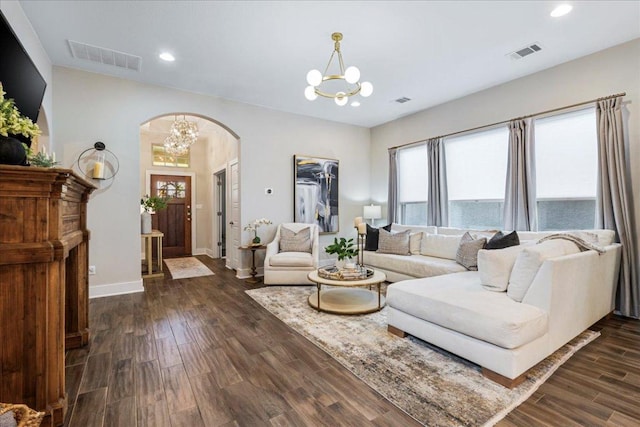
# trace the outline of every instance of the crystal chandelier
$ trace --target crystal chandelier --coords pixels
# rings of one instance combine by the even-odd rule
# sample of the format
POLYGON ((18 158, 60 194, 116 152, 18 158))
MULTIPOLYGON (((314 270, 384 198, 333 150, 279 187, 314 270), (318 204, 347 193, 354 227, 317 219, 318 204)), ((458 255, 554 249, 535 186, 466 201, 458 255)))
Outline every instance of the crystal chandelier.
MULTIPOLYGON (((324 73, 314 69, 308 72, 307 77, 307 81, 309 85, 305 90, 305 96, 308 100, 313 101, 319 96, 333 98, 337 105, 342 106, 346 105, 350 97, 359 94, 363 97, 367 97, 371 95, 373 91, 373 85, 369 82, 360 82, 360 70, 354 66, 350 66, 345 71, 342 55, 340 49, 340 42, 343 37, 342 33, 337 32, 332 34, 332 39, 335 43, 334 48, 324 73), (339 61, 339 74, 327 74, 327 73, 336 53, 339 61), (338 90, 332 91, 322 90, 320 87, 328 81, 338 81, 341 85, 333 87, 338 90)), ((358 101, 354 101, 351 105, 355 107, 360 105, 358 101)))
POLYGON ((177 156, 185 154, 193 144, 197 141, 198 133, 198 129, 196 123, 187 121, 185 115, 181 121, 176 116, 170 130, 170 135, 164 140, 164 146, 167 153, 171 155, 177 156))

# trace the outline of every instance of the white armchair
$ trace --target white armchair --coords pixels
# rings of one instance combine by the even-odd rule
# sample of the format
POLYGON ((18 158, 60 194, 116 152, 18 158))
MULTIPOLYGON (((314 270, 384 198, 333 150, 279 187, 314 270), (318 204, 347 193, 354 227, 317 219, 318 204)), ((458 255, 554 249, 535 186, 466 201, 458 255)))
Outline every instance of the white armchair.
POLYGON ((312 284, 308 279, 307 275, 318 268, 319 260, 319 251, 318 246, 319 234, 319 230, 318 226, 314 224, 298 223, 285 223, 279 225, 274 240, 267 245, 264 263, 264 283, 267 285, 289 285, 312 284), (297 233, 308 227, 310 229, 311 247, 311 252, 282 252, 280 249, 281 231, 282 227, 297 233))

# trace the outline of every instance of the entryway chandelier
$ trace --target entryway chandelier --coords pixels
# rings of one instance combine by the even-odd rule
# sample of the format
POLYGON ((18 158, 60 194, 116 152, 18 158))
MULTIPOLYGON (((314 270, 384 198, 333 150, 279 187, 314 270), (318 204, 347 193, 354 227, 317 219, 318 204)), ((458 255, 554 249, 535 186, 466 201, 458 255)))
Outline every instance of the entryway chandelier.
POLYGON ((176 116, 170 130, 170 135, 165 139, 164 143, 165 151, 171 155, 177 156, 185 154, 193 144, 197 141, 198 135, 197 123, 187 121, 185 115, 181 120, 176 116))
MULTIPOLYGON (((309 71, 306 78, 309 85, 305 90, 305 96, 308 100, 313 101, 319 96, 333 98, 337 105, 342 106, 346 105, 350 97, 359 94, 363 97, 367 97, 371 95, 373 91, 373 85, 369 82, 360 82, 360 70, 354 66, 350 66, 345 71, 342 55, 340 49, 340 42, 343 37, 342 33, 336 32, 330 37, 335 41, 334 50, 331 55, 328 63, 323 74, 315 69, 309 71), (339 74, 327 74, 332 61, 336 52, 339 63, 339 74), (321 85, 329 86, 328 81, 337 81, 342 84, 333 86, 334 91, 328 91, 328 89, 321 89, 321 85)), ((351 105, 355 107, 360 105, 358 101, 354 101, 351 105)))

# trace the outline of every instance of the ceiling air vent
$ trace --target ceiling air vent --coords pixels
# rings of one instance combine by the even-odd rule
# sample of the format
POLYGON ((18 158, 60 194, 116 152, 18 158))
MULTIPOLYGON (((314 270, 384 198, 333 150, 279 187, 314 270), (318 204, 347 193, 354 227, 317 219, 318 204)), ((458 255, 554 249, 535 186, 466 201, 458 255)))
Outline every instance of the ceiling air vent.
POLYGON ((117 67, 136 71, 140 72, 142 58, 137 56, 109 49, 69 40, 68 41, 71 51, 73 57, 99 63, 117 67))
POLYGON ((393 101, 402 104, 407 102, 411 100, 410 98, 406 97, 402 97, 395 100, 393 101))
POLYGON ((524 57, 540 51, 541 47, 536 43, 530 45, 508 54, 510 58, 515 60, 524 58, 524 57))

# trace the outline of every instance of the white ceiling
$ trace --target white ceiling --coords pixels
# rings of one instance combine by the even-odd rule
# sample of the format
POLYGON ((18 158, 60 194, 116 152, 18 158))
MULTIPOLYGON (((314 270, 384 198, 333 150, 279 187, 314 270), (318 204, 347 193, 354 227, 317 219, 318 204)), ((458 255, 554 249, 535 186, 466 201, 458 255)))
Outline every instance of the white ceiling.
POLYGON ((20 2, 53 64, 196 92, 294 113, 341 122, 371 127, 456 98, 640 37, 640 1, 570 1, 574 8, 570 15, 552 19, 549 14, 559 1, 220 1, 28 1, 20 2), (313 68, 324 69, 334 46, 329 35, 337 30, 343 33, 342 50, 346 66, 358 65, 363 79, 374 83, 374 95, 361 100, 361 107, 337 106, 332 100, 321 98, 309 103, 303 95, 306 73, 313 68), (72 58, 67 39, 141 56, 142 70, 137 72, 72 58), (541 52, 516 61, 505 55, 535 42, 543 48, 541 52), (157 56, 163 50, 171 51, 177 59, 172 63, 162 62, 157 56), (393 101, 401 97, 412 98, 410 102, 399 104, 393 101))

